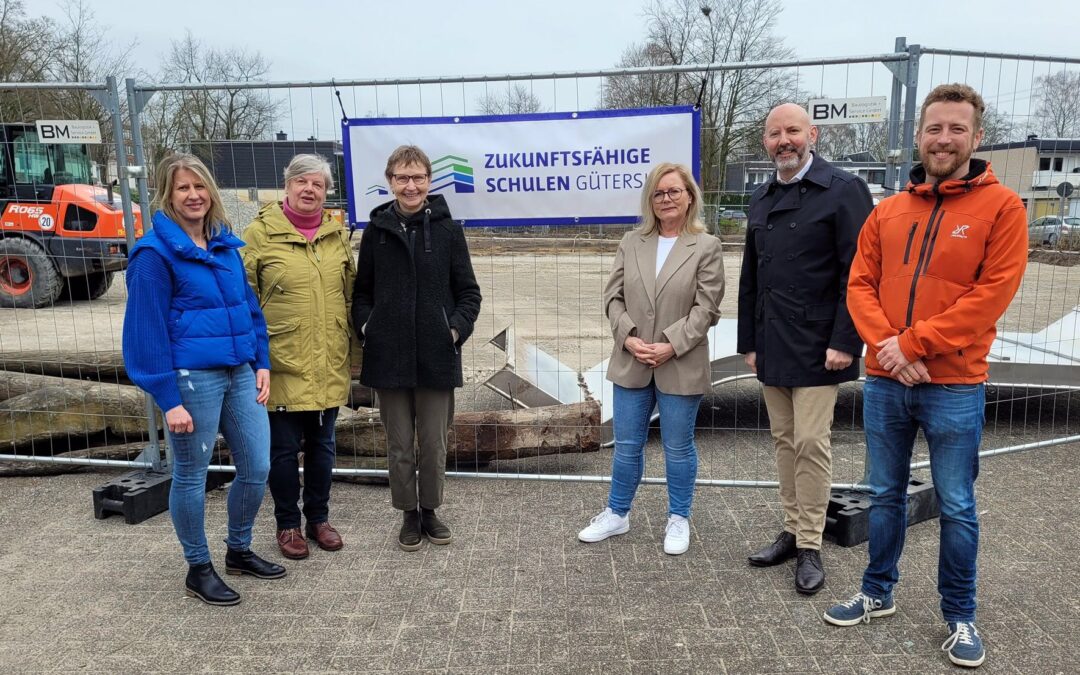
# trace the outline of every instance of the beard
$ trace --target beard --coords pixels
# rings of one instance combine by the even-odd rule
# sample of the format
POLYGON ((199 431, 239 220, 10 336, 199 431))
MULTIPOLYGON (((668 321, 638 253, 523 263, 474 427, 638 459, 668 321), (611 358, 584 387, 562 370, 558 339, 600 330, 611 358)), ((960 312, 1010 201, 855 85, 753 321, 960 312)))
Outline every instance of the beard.
POLYGON ((923 166, 927 175, 939 180, 945 180, 952 176, 968 162, 971 156, 971 151, 965 151, 961 149, 957 149, 944 159, 938 159, 932 156, 933 150, 928 151, 926 158, 923 161, 923 166))
POLYGON ((779 171, 788 172, 797 170, 805 160, 807 151, 805 145, 801 150, 793 145, 788 144, 777 147, 776 151, 772 157, 774 164, 779 171), (780 158, 780 153, 790 151, 795 153, 791 156, 780 158))

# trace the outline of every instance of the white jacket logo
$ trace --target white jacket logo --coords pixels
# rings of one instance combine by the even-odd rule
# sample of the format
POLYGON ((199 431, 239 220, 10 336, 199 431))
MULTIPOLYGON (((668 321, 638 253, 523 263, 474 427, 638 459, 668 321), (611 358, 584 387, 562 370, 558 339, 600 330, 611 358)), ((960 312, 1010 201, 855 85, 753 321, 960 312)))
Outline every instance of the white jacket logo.
POLYGON ((966 233, 970 226, 971 225, 966 224, 956 226, 956 227, 951 234, 951 237, 956 238, 968 238, 966 233))

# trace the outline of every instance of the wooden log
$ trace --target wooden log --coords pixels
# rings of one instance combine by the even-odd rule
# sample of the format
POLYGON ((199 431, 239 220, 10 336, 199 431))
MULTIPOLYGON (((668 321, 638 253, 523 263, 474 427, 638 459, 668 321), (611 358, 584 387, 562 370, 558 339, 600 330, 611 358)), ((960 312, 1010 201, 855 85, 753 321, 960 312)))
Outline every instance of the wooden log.
POLYGON ((82 379, 91 379, 103 382, 130 384, 120 350, 82 351, 26 350, 0 352, 0 370, 25 373, 82 379))
POLYGON ((118 434, 145 435, 147 428, 145 398, 139 390, 131 386, 65 379, 58 383, 51 383, 0 402, 0 449, 70 436, 88 436, 106 431, 118 434))
MULTIPOLYGON (((576 404, 498 411, 461 412, 455 415, 448 443, 447 462, 484 464, 497 459, 506 460, 553 454, 592 452, 599 451, 601 439, 599 402, 590 401, 576 404)), ((361 408, 353 412, 341 410, 336 427, 338 456, 386 456, 386 438, 376 409, 361 408)))

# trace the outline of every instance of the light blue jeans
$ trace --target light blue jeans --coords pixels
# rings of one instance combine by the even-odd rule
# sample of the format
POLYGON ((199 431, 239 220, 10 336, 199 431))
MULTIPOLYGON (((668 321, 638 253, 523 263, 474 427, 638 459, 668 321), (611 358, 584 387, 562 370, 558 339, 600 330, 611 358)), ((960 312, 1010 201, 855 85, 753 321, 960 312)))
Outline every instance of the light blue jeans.
POLYGON ((694 439, 695 423, 702 395, 676 395, 663 393, 651 383, 643 388, 625 388, 614 384, 613 415, 613 430, 615 441, 611 484, 608 505, 612 511, 622 516, 628 513, 644 471, 645 463, 644 447, 647 440, 649 420, 654 404, 659 408, 661 433, 664 452, 670 514, 689 518, 697 471, 698 459, 694 439))
POLYGON ((976 618, 976 566, 979 532, 974 486, 979 470, 978 452, 985 418, 985 393, 983 384, 921 384, 909 388, 891 378, 868 376, 863 388, 865 429, 870 467, 868 481, 872 492, 869 519, 869 563, 862 580, 862 593, 879 599, 890 596, 899 578, 898 562, 905 543, 907 524, 907 490, 913 446, 918 428, 922 428, 928 444, 932 478, 940 509, 938 584, 943 616, 946 622, 971 622, 976 618))
POLYGON ((186 560, 191 566, 211 561, 205 530, 205 488, 208 468, 219 429, 227 442, 236 471, 227 499, 228 523, 227 547, 246 551, 251 545, 253 524, 262 501, 269 471, 270 434, 267 409, 258 403, 254 372, 249 365, 201 370, 177 370, 177 380, 183 405, 194 421, 194 432, 171 434, 174 456, 169 504, 171 517, 186 560))

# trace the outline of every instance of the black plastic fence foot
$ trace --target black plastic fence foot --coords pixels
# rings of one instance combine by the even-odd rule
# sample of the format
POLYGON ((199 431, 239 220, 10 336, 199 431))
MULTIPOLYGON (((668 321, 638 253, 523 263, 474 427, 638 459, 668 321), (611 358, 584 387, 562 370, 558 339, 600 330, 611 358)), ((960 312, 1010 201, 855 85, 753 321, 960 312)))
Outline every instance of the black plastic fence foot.
POLYGON ((127 524, 136 524, 148 519, 168 509, 169 491, 171 484, 171 474, 147 470, 128 473, 113 479, 93 490, 94 515, 96 519, 103 519, 113 514, 123 515, 127 524))
MULTIPOLYGON (((869 495, 864 492, 849 490, 833 490, 828 504, 825 530, 824 535, 841 546, 848 547, 855 546, 867 541, 869 536, 869 515, 871 504, 869 495)), ((931 482, 911 479, 908 486, 908 526, 937 517, 940 513, 935 490, 931 482)))
MULTIPOLYGON (((125 474, 109 481, 103 485, 93 489, 94 518, 104 519, 114 514, 122 515, 127 524, 137 524, 168 510, 171 481, 171 474, 149 470, 141 470, 125 474)), ((207 474, 206 491, 213 490, 231 481, 233 475, 229 473, 212 472, 207 474)))

